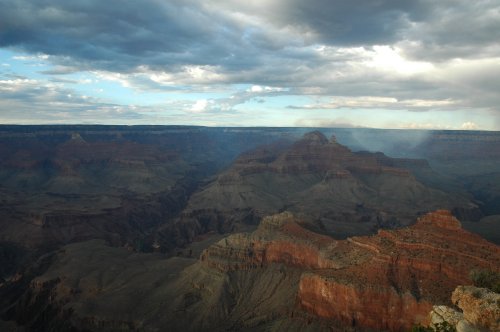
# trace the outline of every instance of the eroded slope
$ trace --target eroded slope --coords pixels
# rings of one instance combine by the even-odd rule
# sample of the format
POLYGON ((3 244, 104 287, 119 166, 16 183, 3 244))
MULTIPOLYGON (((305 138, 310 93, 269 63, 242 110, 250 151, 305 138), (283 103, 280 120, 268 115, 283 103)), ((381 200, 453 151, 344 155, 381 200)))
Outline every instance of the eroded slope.
POLYGON ((203 252, 199 259, 184 257, 166 259, 156 254, 139 254, 128 252, 122 248, 110 248, 96 241, 70 245, 58 254, 48 270, 32 282, 29 290, 13 306, 8 317, 28 326, 42 322, 49 328, 65 322, 77 331, 86 329, 158 331, 167 328, 172 331, 208 331, 241 330, 265 331, 270 329, 343 331, 347 330, 405 331, 417 323, 425 323, 433 304, 450 304, 449 295, 456 286, 470 283, 468 272, 473 269, 497 269, 500 265, 500 248, 462 229, 459 221, 447 211, 442 210, 422 216, 413 226, 396 230, 381 230, 377 235, 339 240, 312 232, 301 226, 301 221, 288 212, 264 218, 255 232, 231 235, 212 245, 203 252))

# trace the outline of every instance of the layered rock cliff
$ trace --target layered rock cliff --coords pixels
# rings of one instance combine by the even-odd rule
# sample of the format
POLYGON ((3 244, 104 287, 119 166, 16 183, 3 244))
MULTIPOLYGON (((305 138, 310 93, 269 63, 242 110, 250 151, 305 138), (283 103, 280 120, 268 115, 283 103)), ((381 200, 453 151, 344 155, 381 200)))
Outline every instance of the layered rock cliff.
POLYGON ((414 226, 390 231, 382 230, 372 237, 356 237, 338 241, 303 229, 289 213, 264 218, 258 230, 251 234, 239 234, 231 236, 205 250, 201 257, 202 264, 223 272, 264 268, 276 263, 300 268, 303 272, 297 291, 297 307, 323 319, 335 321, 349 326, 379 330, 402 331, 409 329, 416 323, 427 323, 427 316, 433 305, 450 303, 449 295, 457 285, 469 283, 468 270, 479 268, 499 269, 500 263, 500 248, 462 229, 458 220, 448 211, 440 210, 421 217, 414 226))
MULTIPOLYGON (((111 248, 96 240, 69 245, 55 254, 45 272, 29 283, 28 290, 11 300, 10 309, 4 317, 29 327, 42 326, 47 329, 70 328, 76 331, 91 330, 155 331, 167 327, 172 331, 280 330, 303 331, 407 331, 416 324, 429 324, 428 314, 435 305, 452 305, 449 294, 459 285, 470 283, 469 270, 497 270, 500 265, 500 248, 462 229, 458 220, 447 211, 437 211, 423 216, 412 227, 379 231, 377 235, 338 240, 305 229, 303 221, 287 212, 264 218, 258 228, 250 233, 233 234, 213 244, 203 251, 199 261, 191 257, 166 258, 155 254, 137 254, 122 248, 111 248)), ((475 304, 473 296, 460 295, 458 302, 467 311, 483 314, 476 322, 490 321, 491 312, 475 304)))
MULTIPOLYGON (((425 185, 417 180, 406 166, 412 163, 407 159, 403 160, 390 158, 381 153, 353 152, 346 147, 338 143, 334 137, 329 140, 320 132, 316 131, 307 134, 292 145, 282 145, 266 146, 241 155, 230 168, 220 174, 204 188, 193 194, 183 215, 185 220, 206 219, 206 212, 209 208, 221 215, 231 215, 234 211, 250 210, 256 218, 286 210, 299 214, 327 233, 339 238, 355 235, 373 234, 377 229, 410 224, 421 211, 427 211, 442 207, 450 209, 458 207, 465 211, 476 208, 467 196, 451 192, 447 193, 425 185)), ((430 169, 424 161, 414 160, 418 167, 430 169)))
POLYGON ((209 267, 225 272, 235 270, 248 270, 254 268, 267 266, 272 263, 283 263, 290 266, 308 269, 321 269, 338 267, 337 263, 329 259, 328 256, 336 246, 336 241, 329 237, 320 235, 307 230, 299 226, 291 213, 285 212, 280 214, 264 218, 256 231, 250 234, 237 234, 231 235, 205 250, 199 259, 209 267))

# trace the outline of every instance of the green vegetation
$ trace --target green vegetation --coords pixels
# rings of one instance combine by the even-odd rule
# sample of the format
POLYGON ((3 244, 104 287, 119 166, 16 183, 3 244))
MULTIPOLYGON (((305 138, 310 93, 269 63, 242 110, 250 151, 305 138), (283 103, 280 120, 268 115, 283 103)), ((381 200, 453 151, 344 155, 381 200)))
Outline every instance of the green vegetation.
POLYGON ((419 325, 414 326, 411 330, 411 332, 456 332, 456 328, 448 323, 449 322, 440 322, 442 323, 437 323, 432 326, 434 327, 426 327, 419 325))
POLYGON ((500 293, 500 273, 494 271, 488 270, 472 270, 470 273, 470 277, 473 282, 474 286, 483 288, 487 288, 497 293, 500 293))

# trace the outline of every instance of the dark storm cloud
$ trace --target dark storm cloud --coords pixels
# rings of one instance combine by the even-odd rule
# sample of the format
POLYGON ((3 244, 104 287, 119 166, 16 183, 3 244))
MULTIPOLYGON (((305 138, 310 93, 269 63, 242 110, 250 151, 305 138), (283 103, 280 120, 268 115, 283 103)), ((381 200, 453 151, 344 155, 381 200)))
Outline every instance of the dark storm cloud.
POLYGON ((151 0, 138 2, 114 0, 102 1, 42 1, 5 0, 0 2, 0 47, 13 46, 29 52, 58 56, 57 60, 60 64, 71 66, 77 65, 86 67, 120 71, 125 71, 142 64, 168 67, 186 64, 214 64, 224 60, 231 66, 230 52, 240 52, 231 41, 238 29, 235 25, 227 28, 225 19, 200 7, 199 2, 183 1, 157 1, 151 0))
POLYGON ((500 52, 499 42, 500 38, 500 2, 493 0, 466 1, 460 0, 432 2, 432 8, 425 19, 406 32, 405 38, 416 43, 403 45, 407 50, 407 54, 417 58, 433 61, 442 61, 454 58, 477 58, 498 56, 500 52))
POLYGON ((360 46, 369 47, 373 45, 406 42, 407 53, 415 57, 431 56, 449 58, 457 55, 451 51, 466 56, 500 40, 500 23, 497 1, 467 1, 381 0, 374 1, 346 0, 278 0, 247 2, 239 1, 150 0, 137 1, 108 0, 71 1, 63 0, 0 0, 0 46, 20 49, 30 53, 41 53, 51 55, 61 68, 96 69, 124 72, 137 70, 138 66, 144 65, 156 70, 174 71, 185 65, 204 65, 219 66, 221 71, 232 72, 259 68, 275 61, 281 64, 282 74, 297 66, 297 61, 310 66, 322 65, 312 52, 300 52, 301 47, 316 43, 341 47, 360 46))
POLYGON ((316 34, 319 42, 340 46, 357 46, 393 43, 401 38, 405 30, 409 28, 411 22, 423 20, 430 10, 429 5, 424 1, 414 0, 410 1, 404 0, 382 0, 376 1, 344 0, 312 0, 308 1, 294 0, 275 1, 274 10, 268 12, 268 18, 283 25, 293 25, 306 28, 316 34))
POLYGON ((269 16, 280 23, 308 27, 317 34, 319 42, 339 46, 369 46, 377 44, 394 44, 400 42, 414 42, 415 57, 434 59, 440 60, 461 57, 497 56, 499 52, 498 43, 500 39, 500 3, 496 0, 446 0, 440 1, 414 0, 391 0, 369 1, 335 0, 287 1, 280 1, 281 8, 269 16))
MULTIPOLYGON (((146 0, 136 1, 114 0, 0 0, 0 47, 35 55, 46 54, 51 65, 40 74, 62 76, 77 71, 91 71, 104 80, 114 80, 132 89, 151 91, 205 91, 228 84, 241 83, 288 88, 274 92, 281 94, 355 98, 354 105, 389 105, 378 97, 407 101, 407 109, 424 110, 434 107, 425 105, 495 108, 499 103, 500 76, 498 59, 500 54, 500 3, 496 0, 444 0, 440 1, 422 0, 256 0, 252 1, 230 0, 146 0), (378 61, 379 54, 376 45, 385 45, 389 57, 378 61)), ((248 95, 234 101, 222 99, 207 102, 207 109, 233 110, 235 103, 244 103, 248 95)), ((59 95, 46 93, 45 98, 64 98, 65 92, 59 95)), ((25 99, 37 97, 34 92, 25 99)))
POLYGON ((77 66, 81 69, 95 68, 118 71, 129 71, 140 65, 147 65, 153 68, 171 69, 183 65, 218 65, 228 70, 240 70, 258 67, 271 58, 275 57, 299 61, 315 61, 311 54, 294 51, 294 47, 316 42, 345 46, 350 45, 368 45, 390 43, 399 39, 411 20, 420 20, 428 10, 421 2, 394 0, 368 2, 364 1, 328 0, 298 1, 269 1, 257 7, 246 6, 243 2, 206 1, 163 1, 147 0, 139 2, 114 0, 102 1, 97 0, 81 1, 43 0, 39 1, 17 0, 0 0, 0 46, 11 46, 33 53, 41 53, 56 56, 53 60, 68 67, 77 66), (286 35, 278 36, 278 31, 294 26, 299 34, 304 29, 310 32, 312 36, 286 35), (256 20, 241 20, 241 14, 249 19, 253 16, 256 20), (278 30, 268 32, 269 28, 278 30))

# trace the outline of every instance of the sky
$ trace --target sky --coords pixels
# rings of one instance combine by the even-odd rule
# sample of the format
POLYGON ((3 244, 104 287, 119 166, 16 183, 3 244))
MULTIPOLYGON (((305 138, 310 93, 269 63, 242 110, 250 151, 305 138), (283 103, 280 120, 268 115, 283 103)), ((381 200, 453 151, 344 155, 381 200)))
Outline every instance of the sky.
POLYGON ((500 130, 500 0, 494 0, 217 0, 0 0, 0 124, 156 124, 160 125, 354 127, 432 129, 500 130))

